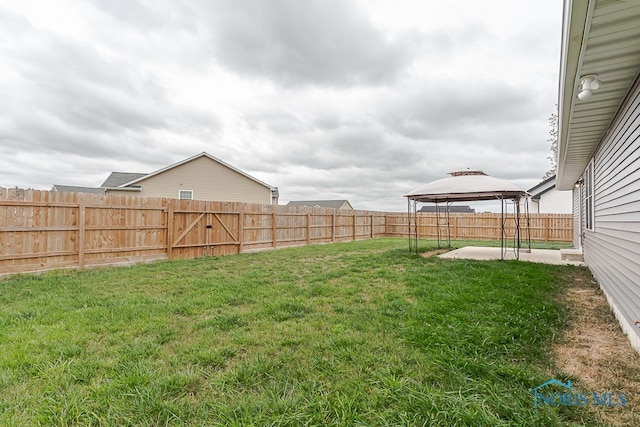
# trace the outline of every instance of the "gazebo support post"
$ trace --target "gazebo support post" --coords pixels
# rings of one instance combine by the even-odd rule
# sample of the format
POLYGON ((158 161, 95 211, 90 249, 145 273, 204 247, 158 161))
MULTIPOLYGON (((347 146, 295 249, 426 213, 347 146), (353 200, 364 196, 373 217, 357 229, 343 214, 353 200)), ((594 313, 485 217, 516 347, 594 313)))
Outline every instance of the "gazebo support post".
MULTIPOLYGON (((514 233, 512 241, 514 255, 516 260, 519 260, 521 247, 523 242, 523 232, 522 228, 523 224, 522 211, 522 207, 520 206, 521 196, 516 196, 511 199, 507 199, 501 198, 501 259, 504 260, 507 254, 510 237, 507 233, 507 224, 509 214, 508 205, 509 201, 514 203, 514 209, 513 213, 514 217, 514 233)), ((530 229, 530 223, 528 213, 527 201, 525 198, 525 207, 524 207, 526 216, 524 220, 526 228, 528 252, 531 252, 530 229)))
POLYGON ((417 206, 417 202, 415 199, 413 202, 414 223, 415 243, 416 254, 418 254, 418 244, 419 234, 418 225, 417 206))
POLYGON ((439 204, 436 200, 435 204, 436 216, 436 220, 437 240, 438 247, 440 250, 441 246, 441 242, 440 244, 441 239, 440 222, 440 215, 439 204))
POLYGON ((514 206, 514 218, 515 224, 514 247, 514 252, 516 260, 519 260, 519 254, 521 242, 520 227, 520 213, 519 198, 513 198, 514 206))
POLYGON ((501 205, 501 260, 505 260, 506 248, 506 244, 505 240, 506 236, 505 225, 505 209, 504 198, 500 197, 501 205))
POLYGON ((451 202, 447 201, 446 202, 446 213, 447 233, 447 247, 451 249, 451 245, 450 243, 451 239, 450 226, 450 208, 451 202))
POLYGON ((409 252, 412 252, 412 248, 411 229, 411 220, 412 222, 411 215, 411 204, 412 200, 408 198, 407 199, 407 218, 408 234, 408 238, 409 252))
POLYGON ((407 214, 408 234, 409 252, 412 252, 415 246, 416 255, 418 253, 418 234, 417 213, 416 211, 417 201, 415 200, 408 199, 407 214))
POLYGON ((526 224, 527 240, 527 247, 528 253, 531 253, 531 245, 530 224, 530 216, 529 211, 528 198, 526 197, 524 198, 525 220, 526 224))

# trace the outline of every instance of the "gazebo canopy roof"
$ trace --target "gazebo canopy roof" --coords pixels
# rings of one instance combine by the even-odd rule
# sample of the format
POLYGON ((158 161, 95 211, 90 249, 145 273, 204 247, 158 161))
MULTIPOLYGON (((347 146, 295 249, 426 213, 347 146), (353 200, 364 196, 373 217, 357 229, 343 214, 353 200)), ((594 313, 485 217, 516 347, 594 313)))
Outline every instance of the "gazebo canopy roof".
POLYGON ((527 192, 519 188, 510 182, 505 180, 494 178, 481 171, 467 171, 450 172, 451 177, 440 179, 423 185, 413 190, 404 196, 410 200, 414 200, 418 202, 429 202, 433 203, 463 201, 475 201, 499 199, 512 199, 526 196, 527 192))

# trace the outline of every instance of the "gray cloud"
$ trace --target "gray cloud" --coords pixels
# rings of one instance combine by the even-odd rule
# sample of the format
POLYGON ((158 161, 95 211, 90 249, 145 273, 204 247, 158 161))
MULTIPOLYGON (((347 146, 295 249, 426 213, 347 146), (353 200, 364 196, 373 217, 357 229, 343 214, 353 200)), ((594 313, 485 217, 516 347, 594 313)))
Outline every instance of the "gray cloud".
POLYGON ((174 132, 193 132, 200 135, 215 133, 220 124, 215 114, 189 106, 176 106, 168 97, 164 88, 152 71, 137 68, 132 59, 113 58, 105 57, 91 40, 79 41, 33 27, 27 20, 9 13, 14 24, 7 28, 21 31, 22 36, 16 42, 3 48, 2 54, 17 76, 13 83, 0 88, 0 93, 13 102, 0 104, 0 114, 8 119, 0 124, 0 140, 5 147, 74 154, 115 159, 129 158, 135 152, 149 152, 150 157, 168 160, 158 149, 160 143, 153 134, 163 130, 174 132))
POLYGON ((530 116, 531 102, 524 88, 516 88, 506 83, 492 82, 479 82, 475 83, 464 79, 449 80, 428 86, 390 94, 387 101, 381 103, 376 114, 391 130, 411 138, 434 138, 467 126, 480 124, 492 126, 526 119, 530 116))
POLYGON ((270 79, 283 85, 301 85, 310 84, 338 86, 380 84, 392 82, 410 61, 411 40, 389 41, 367 20, 365 15, 353 1, 333 0, 314 0, 301 2, 296 0, 273 0, 267 2, 244 0, 205 2, 208 7, 207 19, 215 60, 237 72, 253 76, 270 79))

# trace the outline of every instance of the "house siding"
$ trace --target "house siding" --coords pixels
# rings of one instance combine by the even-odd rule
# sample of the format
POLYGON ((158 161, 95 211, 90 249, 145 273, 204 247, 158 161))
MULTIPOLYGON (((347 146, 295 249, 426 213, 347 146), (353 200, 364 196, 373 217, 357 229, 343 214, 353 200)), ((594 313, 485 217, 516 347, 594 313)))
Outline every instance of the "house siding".
MULTIPOLYGON (((180 190, 192 190, 194 200, 237 201, 248 203, 271 204, 272 200, 271 189, 205 156, 202 156, 156 175, 138 182, 134 185, 142 185, 142 191, 136 194, 149 197, 163 197, 177 199, 180 190)), ((109 190, 110 193, 118 193, 118 190, 109 190)))
POLYGON ((528 200, 530 213, 550 213, 567 214, 572 213, 572 195, 570 191, 559 191, 556 187, 556 176, 554 175, 526 191, 531 195, 523 200, 528 200))
POLYGON ((598 281, 623 329, 627 333, 634 348, 640 352, 640 329, 634 324, 634 320, 640 318, 640 92, 637 80, 635 85, 609 131, 605 136, 594 157, 594 230, 585 230, 584 245, 584 253, 585 261, 598 281))
POLYGON ((555 188, 540 195, 540 199, 538 205, 539 213, 571 213, 572 201, 570 193, 566 191, 558 191, 555 188))

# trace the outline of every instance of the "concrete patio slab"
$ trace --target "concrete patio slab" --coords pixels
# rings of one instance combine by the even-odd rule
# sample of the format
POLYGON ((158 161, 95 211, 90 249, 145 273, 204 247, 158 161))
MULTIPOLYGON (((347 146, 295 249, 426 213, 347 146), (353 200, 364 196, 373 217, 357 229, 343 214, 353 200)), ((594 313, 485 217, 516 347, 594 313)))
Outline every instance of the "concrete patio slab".
MULTIPOLYGON (((440 258, 453 259, 493 260, 497 260, 501 259, 501 249, 494 247, 478 247, 469 246, 458 249, 439 255, 440 258)), ((562 259, 560 250, 554 250, 532 249, 530 253, 523 250, 520 251, 520 261, 535 262, 539 263, 563 265, 570 265, 585 266, 584 262, 562 259)), ((516 260, 514 249, 509 249, 506 254, 505 260, 516 260)))

